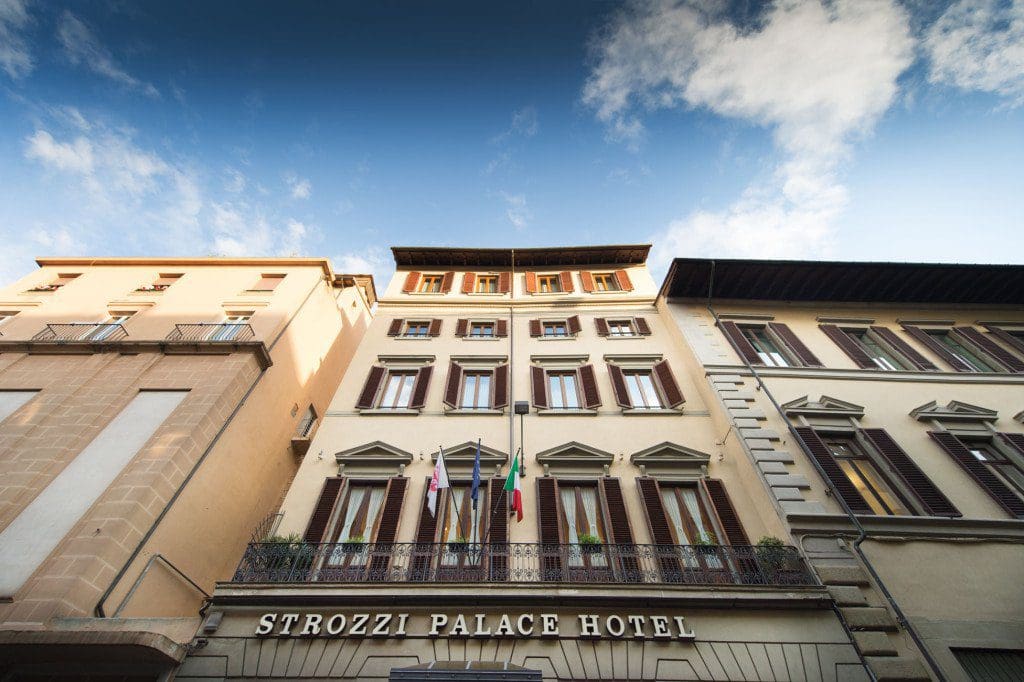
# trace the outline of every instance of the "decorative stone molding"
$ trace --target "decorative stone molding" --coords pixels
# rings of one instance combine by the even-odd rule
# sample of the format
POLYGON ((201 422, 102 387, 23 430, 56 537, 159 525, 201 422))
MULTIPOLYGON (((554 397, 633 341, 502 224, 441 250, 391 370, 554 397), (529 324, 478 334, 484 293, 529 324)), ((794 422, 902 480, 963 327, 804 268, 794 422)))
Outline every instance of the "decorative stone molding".
POLYGON ((828 396, 822 395, 818 401, 812 401, 806 396, 797 399, 782 405, 783 410, 787 416, 824 417, 863 418, 865 411, 864 407, 828 396))
POLYGON ((362 473, 392 473, 397 469, 400 474, 404 472, 404 467, 413 462, 413 454, 381 441, 374 441, 336 453, 335 458, 339 466, 338 474, 343 476, 347 468, 357 468, 362 473))
POLYGON ((538 463, 542 465, 546 476, 550 467, 555 467, 591 473, 598 471, 606 473, 614 460, 614 454, 574 441, 572 441, 538 453, 536 457, 538 463))
POLYGON ((912 410, 909 414, 919 421, 955 421, 978 422, 995 422, 998 418, 997 411, 957 401, 950 401, 946 407, 939 407, 935 400, 912 410))
POLYGON ((689 477, 698 477, 706 475, 710 455, 706 453, 674 443, 666 441, 634 453, 630 457, 630 462, 639 467, 642 475, 656 474, 685 475, 689 477))
MULTIPOLYGON (((474 465, 477 447, 477 442, 469 441, 444 449, 445 465, 449 470, 461 472, 471 471, 474 465)), ((495 475, 499 475, 501 467, 508 461, 508 453, 480 444, 481 473, 493 467, 495 475)), ((431 462, 436 462, 439 453, 435 451, 430 456, 431 462)))

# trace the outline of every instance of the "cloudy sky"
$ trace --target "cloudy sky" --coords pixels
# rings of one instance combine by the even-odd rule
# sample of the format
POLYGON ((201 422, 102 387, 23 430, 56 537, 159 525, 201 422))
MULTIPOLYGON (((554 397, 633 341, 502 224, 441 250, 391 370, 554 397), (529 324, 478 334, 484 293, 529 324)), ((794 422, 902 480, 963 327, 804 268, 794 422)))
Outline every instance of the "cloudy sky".
POLYGON ((0 0, 0 285, 31 271, 37 255, 310 255, 331 257, 337 270, 389 274, 390 245, 540 246, 651 241, 657 277, 672 256, 769 257, 1024 263, 1024 0, 804 0, 611 3, 594 0, 439 3, 167 2, 0 0))

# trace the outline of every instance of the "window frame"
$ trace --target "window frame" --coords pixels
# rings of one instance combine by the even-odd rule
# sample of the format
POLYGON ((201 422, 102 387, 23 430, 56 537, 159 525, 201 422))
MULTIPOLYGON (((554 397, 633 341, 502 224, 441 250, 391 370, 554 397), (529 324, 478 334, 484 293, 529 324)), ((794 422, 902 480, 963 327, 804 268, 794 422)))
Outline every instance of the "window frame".
MULTIPOLYGON (((385 367, 385 374, 380 383, 377 394, 374 398, 373 409, 387 411, 414 410, 410 407, 415 389, 415 385, 419 375, 419 368, 405 367, 385 367), (384 400, 387 395, 392 376, 401 376, 409 380, 407 399, 403 405, 384 406, 384 400)), ((404 380, 395 392, 395 403, 401 398, 404 387, 404 380)))
POLYGON ((246 289, 246 292, 253 293, 271 293, 275 291, 286 277, 288 273, 261 273, 260 278, 254 286, 246 289), (273 281, 274 283, 272 287, 259 286, 267 281, 273 281))
POLYGON ((607 338, 632 338, 640 336, 634 318, 606 318, 605 323, 608 328, 607 338), (617 326, 625 326, 629 333, 616 333, 613 329, 617 326))
POLYGON ((591 275, 594 287, 592 293, 612 293, 622 291, 620 284, 614 271, 592 271, 591 275))
POLYGON ((499 276, 496 274, 484 274, 475 276, 473 290, 470 294, 484 294, 482 295, 496 294, 500 293, 499 286, 499 276), (485 283, 490 283, 492 288, 485 290, 481 290, 481 285, 485 283))
POLYGON ((560 273, 546 274, 538 274, 536 276, 536 294, 557 294, 564 293, 561 286, 561 278, 560 273), (544 290, 544 286, 548 287, 547 291, 544 290))
POLYGON ((653 368, 628 367, 620 367, 629 394, 632 406, 630 410, 664 410, 669 409, 658 380, 655 376, 653 368), (634 399, 635 395, 633 388, 630 384, 630 377, 638 377, 645 376, 650 384, 649 389, 657 400, 657 405, 647 404, 647 395, 639 379, 635 388, 643 399, 644 405, 638 405, 634 399))
POLYGON ((401 338, 408 339, 430 339, 430 330, 431 320, 407 319, 403 321, 401 338), (416 329, 423 328, 423 333, 410 333, 414 326, 416 329))
MULTIPOLYGON (((592 478, 559 477, 557 481, 557 499, 559 536, 565 546, 581 548, 585 546, 580 543, 570 542, 568 519, 565 509, 563 493, 569 487, 576 491, 574 497, 577 505, 581 505, 580 489, 585 488, 593 489, 597 507, 596 522, 599 527, 599 533, 588 533, 601 539, 600 551, 569 551, 565 568, 569 570, 578 569, 598 569, 611 571, 613 565, 611 559, 605 552, 606 548, 614 542, 611 536, 611 517, 608 510, 603 487, 598 479, 592 478)), ((588 530, 590 525, 586 518, 588 530)))
POLYGON ((471 320, 467 322, 467 332, 464 338, 476 340, 490 340, 499 338, 497 335, 497 322, 494 320, 471 320), (474 334, 474 328, 481 328, 486 327, 490 329, 491 334, 474 334))
MULTIPOLYGON (((331 520, 325 537, 330 538, 328 544, 332 545, 332 549, 322 560, 322 570, 345 570, 359 572, 365 571, 370 563, 372 552, 366 550, 377 541, 377 537, 383 518, 383 513, 387 503, 389 479, 365 478, 346 478, 334 507, 331 520), (351 532, 345 540, 339 538, 344 527, 343 520, 347 514, 352 488, 381 488, 380 505, 372 526, 367 533, 364 529, 362 548, 355 548, 356 542, 351 541, 351 532), (348 546, 362 551, 345 551, 348 546)), ((368 506, 371 497, 367 496, 362 503, 368 506)))
MULTIPOLYGON (((915 371, 914 366, 899 351, 888 344, 871 329, 862 327, 848 327, 840 326, 839 330, 874 362, 877 370, 890 372, 915 371), (881 364, 868 345, 863 342, 862 336, 867 338, 884 353, 891 357, 900 366, 892 367, 886 367, 881 364)), ((880 358, 888 364, 892 364, 887 358, 880 358)))
POLYGON ((421 273, 419 280, 416 287, 415 293, 422 294, 441 294, 443 286, 444 274, 425 273, 421 273), (432 285, 436 281, 436 287, 427 288, 428 283, 432 285))
POLYGON ((574 369, 554 368, 544 368, 545 378, 545 386, 548 397, 548 405, 545 409, 551 411, 574 411, 585 410, 579 377, 578 370, 574 369), (564 402, 569 393, 567 392, 565 378, 571 376, 576 404, 572 406, 566 405, 559 407, 554 407, 555 397, 552 382, 552 378, 559 378, 559 389, 560 399, 564 402))
POLYGON ((922 515, 918 504, 913 503, 914 491, 908 491, 888 473, 886 463, 880 460, 872 444, 863 442, 856 431, 851 431, 825 428, 812 425, 816 434, 828 450, 830 456, 834 459, 842 474, 858 492, 875 515, 881 518, 888 517, 910 517, 922 515), (864 486, 860 485, 850 477, 847 469, 841 462, 864 461, 870 465, 871 469, 870 473, 887 488, 887 492, 902 506, 904 513, 899 513, 892 510, 874 485, 859 467, 852 465, 864 486), (855 457, 838 456, 832 446, 832 441, 840 441, 844 446, 851 444, 855 457))
POLYGON ((493 411, 495 383, 494 369, 472 367, 462 369, 459 388, 458 411, 479 411, 484 410, 493 411), (475 378, 474 394, 476 399, 472 405, 466 405, 466 394, 469 378, 475 378), (479 404, 482 376, 487 378, 486 396, 483 404, 479 404))
MULTIPOLYGON (((933 342, 940 346, 948 353, 969 368, 968 373, 1005 373, 1006 371, 998 361, 993 361, 983 350, 978 348, 968 340, 957 334, 955 328, 921 327, 921 330, 931 338, 933 342), (966 356, 947 341, 952 342, 968 355, 966 356), (980 368, 977 363, 981 363, 986 368, 980 368)), ((940 355, 940 359, 945 360, 940 355)))
POLYGON ((540 320, 541 334, 539 338, 546 339, 559 339, 572 338, 574 335, 570 333, 568 319, 560 319, 556 320, 540 320), (549 326, 556 328, 560 326, 563 333, 557 333, 547 334, 549 326))
POLYGON ((1024 467, 1011 453, 1009 449, 999 444, 1000 439, 994 436, 977 435, 973 434, 968 435, 952 431, 951 434, 988 470, 1012 492, 1024 501, 1024 467), (989 461, 978 458, 975 452, 979 445, 985 450, 1001 459, 994 461, 989 461), (1001 470, 1003 466, 1012 469, 1017 473, 1017 478, 1005 476, 1001 470))

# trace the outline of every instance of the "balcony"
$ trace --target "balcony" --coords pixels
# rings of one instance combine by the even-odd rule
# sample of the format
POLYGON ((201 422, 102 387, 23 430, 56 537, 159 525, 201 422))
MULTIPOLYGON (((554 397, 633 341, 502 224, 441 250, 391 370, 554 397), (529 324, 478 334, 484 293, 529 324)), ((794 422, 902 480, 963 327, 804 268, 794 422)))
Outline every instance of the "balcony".
POLYGON ((51 323, 33 337, 33 341, 50 341, 67 342, 71 341, 110 342, 121 340, 128 336, 122 324, 108 323, 51 323))
POLYGON ((217 342, 244 342, 252 340, 255 335, 253 329, 249 324, 223 323, 191 323, 187 324, 176 324, 174 330, 166 337, 166 341, 217 342))
POLYGON ((250 543, 231 583, 309 583, 332 584, 403 583, 562 583, 604 585, 613 584, 696 586, 714 585, 784 587, 818 585, 799 553, 791 547, 647 545, 585 545, 522 543, 479 544, 461 543, 275 543, 250 543))

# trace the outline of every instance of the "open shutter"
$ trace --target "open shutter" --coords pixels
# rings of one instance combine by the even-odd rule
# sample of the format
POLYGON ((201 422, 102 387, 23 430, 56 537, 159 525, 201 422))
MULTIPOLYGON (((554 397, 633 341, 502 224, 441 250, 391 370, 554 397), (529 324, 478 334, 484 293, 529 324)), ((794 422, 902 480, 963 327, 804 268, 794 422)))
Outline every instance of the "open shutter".
POLYGON ((999 433, 998 435, 1009 445, 1024 457, 1024 434, 1014 433, 999 433))
POLYGON ((657 481, 653 477, 645 476, 636 478, 642 501, 643 501, 653 542, 659 545, 673 545, 677 542, 672 533, 664 507, 657 481))
POLYGON ((425 400, 433 368, 432 364, 419 368, 417 378, 415 382, 409 406, 412 409, 422 409, 425 404, 425 400))
MULTIPOLYGON (((422 499, 421 513, 417 528, 415 539, 415 543, 434 543, 436 539, 437 517, 431 513, 428 505, 429 501, 429 479, 426 479, 427 485, 424 486, 424 493, 422 499)), ((439 513, 444 504, 439 504, 439 513)))
POLYGON ((810 452, 826 474, 827 482, 835 493, 844 500, 849 508, 856 514, 870 514, 874 513, 857 489, 841 469, 827 446, 815 432, 813 428, 807 427, 796 427, 795 430, 810 452))
POLYGON ((543 368, 538 366, 531 366, 532 397, 534 406, 540 408, 547 408, 548 404, 546 374, 543 368))
POLYGON ((508 321, 504 319, 500 319, 496 321, 496 336, 499 338, 506 338, 508 335, 508 321))
POLYGON ((495 367, 494 372, 492 408, 497 409, 503 408, 507 406, 509 402, 509 393, 508 374, 509 368, 508 364, 502 364, 495 367))
POLYGON ((974 457, 964 444, 952 434, 948 432, 929 432, 929 436, 939 444, 992 498, 1013 516, 1024 516, 1024 502, 1018 497, 997 477, 986 467, 974 457))
POLYGON ((526 292, 531 294, 536 293, 537 289, 537 278, 536 273, 532 272, 525 272, 525 286, 526 292))
POLYGON ((442 278, 441 287, 441 292, 439 293, 446 294, 451 291, 454 281, 454 272, 445 272, 442 278))
MULTIPOLYGON (((430 581, 434 579, 432 568, 434 556, 434 546, 436 538, 437 518, 430 510, 428 504, 429 482, 427 478, 422 498, 421 511, 417 527, 410 565, 410 581, 430 581)), ((439 507, 443 508, 443 501, 439 500, 439 507)))
POLYGON ((342 487, 343 477, 330 477, 325 479, 320 495, 303 537, 304 542, 311 543, 318 543, 323 542, 323 538, 329 524, 342 487))
POLYGON ((509 293, 511 286, 511 273, 507 272, 501 272, 498 276, 498 293, 505 294, 509 293))
POLYGON ((473 273, 468 272, 463 275, 461 290, 461 293, 466 294, 473 293, 475 285, 476 275, 473 273))
POLYGON ((753 346, 746 338, 739 327, 735 322, 727 321, 720 321, 719 326, 730 341, 738 354, 750 364, 755 365, 763 365, 764 363, 753 346))
POLYGON ((595 324, 598 336, 609 336, 609 327, 606 318, 595 318, 595 324))
POLYGON ((942 344, 938 342, 930 335, 921 328, 909 325, 903 325, 903 328, 913 337, 941 358, 955 370, 959 372, 973 372, 972 368, 952 353, 942 344))
POLYGON ((469 321, 465 318, 461 318, 457 320, 456 331, 456 337, 462 338, 467 336, 468 330, 468 325, 469 321))
POLYGON ((594 291, 595 289, 594 281, 592 272, 588 271, 581 271, 580 273, 582 289, 585 292, 590 293, 594 291))
POLYGON ((965 338, 968 342, 977 347, 985 353, 993 358, 1012 372, 1019 373, 1024 372, 1024 362, 997 344, 988 337, 972 327, 957 327, 953 330, 965 338))
POLYGON ((374 407, 375 399, 381 383, 386 373, 386 369, 382 366, 375 365, 371 367, 365 383, 356 404, 356 409, 369 409, 374 407))
POLYGON ((404 293, 415 292, 418 285, 421 274, 414 271, 407 274, 402 290, 404 293))
POLYGON ((847 334, 836 325, 826 324, 822 324, 818 327, 854 361, 859 368, 877 368, 876 364, 863 348, 857 343, 847 334))
POLYGON ((562 293, 570 293, 574 292, 574 287, 571 272, 567 271, 564 271, 559 273, 560 286, 562 293))
POLYGON ((531 319, 529 322, 529 331, 531 337, 540 337, 542 334, 542 328, 541 323, 539 319, 531 319))
POLYGON ((749 545, 750 543, 722 482, 717 479, 703 478, 701 483, 716 512, 729 545, 749 545))
POLYGON ((396 337, 401 335, 402 328, 404 323, 404 320, 400 318, 397 318, 392 320, 389 326, 387 334, 391 337, 396 337))
POLYGON ((663 395, 665 397, 668 407, 675 408, 684 403, 685 399, 672 373, 667 360, 659 362, 654 365, 654 373, 661 386, 663 395))
POLYGON ((924 507, 926 515, 956 517, 962 514, 919 468, 884 429, 864 429, 860 431, 864 437, 889 464, 906 485, 914 494, 924 507))
POLYGON ((508 580, 508 549, 507 544, 509 540, 508 523, 509 496, 504 490, 505 478, 495 477, 490 479, 487 488, 489 502, 485 508, 488 512, 486 532, 484 543, 490 545, 487 554, 489 558, 488 574, 490 582, 500 582, 508 580))
POLYGON ((445 405, 455 409, 458 405, 458 399, 462 381, 462 370, 460 365, 454 362, 451 362, 443 401, 445 405))
POLYGON ((996 326, 989 325, 985 325, 990 332, 1002 341, 1019 352, 1024 353, 1024 340, 996 326))
POLYGON ((630 396, 627 388, 622 370, 618 366, 611 364, 607 364, 609 374, 613 387, 613 391, 615 394, 617 404, 622 407, 627 409, 632 407, 630 396))
POLYGON ((775 333, 798 358, 803 366, 810 367, 822 367, 821 363, 805 344, 798 338, 786 324, 771 322, 766 326, 775 333))
POLYGON ((560 528, 558 504, 558 488, 556 479, 552 477, 542 477, 536 479, 537 483, 538 503, 538 522, 539 538, 542 545, 541 550, 541 581, 560 581, 562 577, 561 565, 560 528))
POLYGON ((652 334, 651 329, 648 323, 644 317, 635 317, 634 322, 635 328, 638 334, 642 336, 648 336, 652 334))
POLYGON ((914 367, 919 370, 930 371, 935 371, 939 368, 910 345, 901 339, 897 334, 887 327, 875 326, 869 327, 882 341, 888 345, 910 363, 914 367))
POLYGON ((632 291, 633 287, 628 273, 624 270, 615 270, 614 275, 621 291, 632 291))
POLYGON ((404 477, 392 477, 389 481, 378 527, 373 554, 370 560, 369 570, 367 576, 370 581, 389 581, 391 550, 389 546, 395 542, 401 514, 401 510, 407 485, 408 479, 404 477))
POLYGON ((567 330, 569 334, 578 334, 582 328, 580 319, 578 315, 574 315, 567 318, 567 330))
POLYGON ((604 477, 600 479, 604 493, 604 497, 608 511, 612 543, 620 545, 630 545, 634 543, 619 479, 612 477, 604 477))
POLYGON ((584 406, 588 409, 595 409, 601 406, 601 402, 593 365, 582 365, 578 370, 584 399, 584 406))
POLYGON ((442 319, 432 319, 429 326, 428 331, 428 335, 431 337, 438 337, 440 334, 442 326, 442 319))

